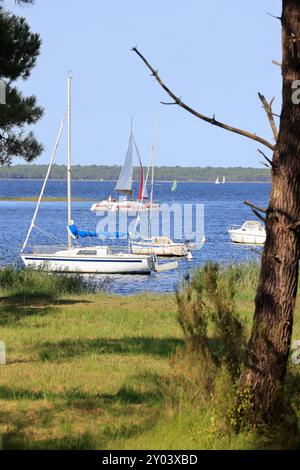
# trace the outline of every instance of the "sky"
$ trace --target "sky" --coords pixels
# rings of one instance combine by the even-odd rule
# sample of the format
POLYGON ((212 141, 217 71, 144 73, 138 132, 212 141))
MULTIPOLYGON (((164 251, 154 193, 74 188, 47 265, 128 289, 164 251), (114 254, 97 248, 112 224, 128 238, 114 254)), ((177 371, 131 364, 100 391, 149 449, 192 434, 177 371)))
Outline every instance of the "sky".
MULTIPOLYGON (((157 165, 204 166, 228 166, 261 167, 257 143, 205 123, 178 107, 161 105, 159 101, 168 101, 168 97, 136 55, 129 50, 136 45, 154 67, 168 86, 189 105, 203 113, 230 124, 253 132, 272 141, 272 132, 257 95, 260 91, 269 99, 275 96, 274 112, 279 114, 281 102, 281 73, 279 67, 272 64, 272 60, 281 61, 281 39, 280 22, 266 13, 280 16, 281 0, 242 1, 236 0, 150 0, 110 0, 35 0, 35 5, 19 7, 13 0, 4 0, 5 8, 26 18, 33 32, 38 32, 42 39, 41 53, 29 80, 17 82, 25 94, 35 94, 46 113, 33 130, 45 147, 45 151, 34 163, 48 163, 66 104, 67 74, 72 71, 72 164, 122 164, 125 156, 132 115, 135 138, 144 162, 148 162, 151 150, 154 115, 158 116, 157 141, 157 165)), ((55 162, 66 163, 66 139, 64 135, 55 162)))

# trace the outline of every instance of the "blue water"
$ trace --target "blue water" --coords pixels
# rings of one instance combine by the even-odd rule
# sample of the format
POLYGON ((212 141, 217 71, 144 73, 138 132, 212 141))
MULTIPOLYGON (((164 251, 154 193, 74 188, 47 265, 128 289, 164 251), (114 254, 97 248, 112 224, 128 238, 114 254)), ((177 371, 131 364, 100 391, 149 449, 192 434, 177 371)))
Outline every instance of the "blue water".
MULTIPOLYGON (((211 183, 182 183, 178 182, 177 190, 173 195, 170 190, 171 183, 156 183, 155 188, 155 201, 162 203, 184 203, 204 204, 205 209, 205 234, 207 241, 201 250, 193 252, 193 260, 179 259, 179 270, 140 276, 111 276, 110 290, 116 293, 127 294, 145 291, 167 292, 172 291, 187 271, 193 269, 209 260, 225 263, 258 259, 258 254, 251 247, 234 245, 228 241, 227 226, 231 224, 240 224, 248 219, 256 219, 249 207, 244 205, 243 200, 249 200, 260 206, 267 206, 270 187, 270 183, 227 183, 223 185, 215 185, 211 183)), ((0 201, 0 224, 1 228, 0 247, 0 264, 8 264, 19 260, 18 254, 22 245, 32 218, 36 202, 0 201)), ((66 204, 62 202, 42 202, 36 225, 43 230, 54 234, 58 238, 63 240, 66 228, 66 204)), ((0 180, 0 197, 23 197, 38 196, 43 181, 29 180, 0 180)), ((114 182, 73 181, 72 186, 72 193, 74 197, 87 198, 97 201, 106 197, 113 192, 114 182)), ((73 207, 73 217, 79 227, 90 229, 95 229, 98 219, 90 210, 91 202, 74 202, 73 207)), ((47 184, 45 196, 66 196, 66 181, 50 181, 47 184)), ((34 231, 31 240, 31 244, 45 244, 50 243, 38 232, 34 231)))

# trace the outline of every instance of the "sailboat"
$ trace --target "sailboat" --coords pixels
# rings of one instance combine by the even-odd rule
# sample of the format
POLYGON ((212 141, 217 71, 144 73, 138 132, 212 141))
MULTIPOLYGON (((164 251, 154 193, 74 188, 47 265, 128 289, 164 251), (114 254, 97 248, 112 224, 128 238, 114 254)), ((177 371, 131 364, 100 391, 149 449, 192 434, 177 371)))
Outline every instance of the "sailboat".
MULTIPOLYGON (((180 242, 176 243, 170 238, 166 236, 152 236, 152 208, 154 189, 154 174, 156 155, 156 131, 157 123, 155 118, 154 124, 152 149, 151 156, 151 166, 152 170, 151 175, 151 183, 150 206, 148 230, 148 236, 139 240, 131 239, 131 249, 134 254, 153 254, 157 256, 170 257, 180 257, 187 256, 191 257, 190 251, 186 243, 180 242)), ((175 191, 177 187, 177 183, 175 180, 170 191, 175 191)))
POLYGON ((219 179, 219 176, 218 176, 215 181, 215 184, 219 185, 220 184, 225 184, 225 176, 222 177, 222 180, 219 179))
POLYGON ((152 202, 151 203, 147 202, 148 198, 146 183, 144 185, 144 175, 142 163, 138 148, 133 135, 132 120, 131 121, 131 128, 129 138, 128 146, 124 163, 115 187, 115 191, 123 196, 118 199, 110 196, 105 200, 92 204, 91 211, 99 212, 105 211, 103 212, 126 211, 142 211, 152 209, 159 209, 159 205, 152 202), (133 158, 134 148, 138 157, 140 169, 139 182, 139 187, 137 200, 133 200, 133 190, 132 186, 133 178, 133 158))
MULTIPOLYGON (((155 256, 151 255, 139 255, 131 253, 127 253, 118 246, 116 252, 112 247, 103 245, 97 246, 73 246, 73 238, 77 238, 81 236, 96 236, 95 232, 78 231, 72 219, 71 192, 71 129, 70 125, 71 121, 71 76, 68 79, 68 102, 53 151, 31 223, 20 254, 22 260, 26 267, 42 268, 51 271, 62 272, 62 271, 86 273, 118 273, 123 274, 132 273, 147 274, 153 271, 157 271, 176 268, 177 266, 173 263, 159 267, 155 256), (41 202, 57 149, 62 133, 66 118, 68 122, 67 176, 67 247, 63 246, 57 247, 49 246, 33 248, 27 253, 28 242, 33 228, 39 229, 35 224, 41 202)), ((55 239, 54 235, 43 232, 45 236, 53 240, 55 239)))

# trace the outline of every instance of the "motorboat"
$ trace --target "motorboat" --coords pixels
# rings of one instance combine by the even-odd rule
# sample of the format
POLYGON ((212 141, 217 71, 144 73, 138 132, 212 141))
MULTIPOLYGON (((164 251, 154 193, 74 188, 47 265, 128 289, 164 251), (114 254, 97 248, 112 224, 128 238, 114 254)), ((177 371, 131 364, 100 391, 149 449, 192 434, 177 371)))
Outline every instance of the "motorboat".
POLYGON ((228 228, 228 233, 231 241, 235 243, 248 244, 257 244, 261 245, 265 243, 266 237, 266 231, 264 225, 258 221, 245 221, 241 226, 235 225, 230 225, 228 228))

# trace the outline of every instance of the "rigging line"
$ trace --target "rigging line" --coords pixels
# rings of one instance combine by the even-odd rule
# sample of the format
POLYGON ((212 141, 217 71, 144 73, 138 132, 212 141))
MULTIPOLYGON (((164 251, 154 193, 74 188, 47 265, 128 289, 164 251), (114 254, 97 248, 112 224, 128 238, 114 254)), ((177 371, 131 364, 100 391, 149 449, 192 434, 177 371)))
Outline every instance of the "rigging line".
MULTIPOLYGON (((144 195, 145 188, 146 188, 150 170, 152 158, 152 153, 151 151, 150 156, 147 171, 145 180, 142 191, 142 196, 139 205, 138 212, 135 224, 133 233, 133 237, 134 237, 136 232, 137 226, 139 219, 140 214, 142 207, 144 195)), ((135 139, 133 136, 133 139, 136 151, 140 160, 140 156, 135 139)))
POLYGON ((28 232, 21 250, 22 254, 26 247, 33 228, 35 223, 36 218, 38 213, 41 201, 43 196, 47 181, 49 177, 54 158, 59 144, 62 132, 67 114, 67 110, 65 110, 58 134, 52 153, 48 167, 47 171, 42 187, 37 203, 35 211, 29 228, 28 232))
POLYGON ((52 240, 53 241, 57 242, 58 244, 64 247, 65 245, 66 244, 59 239, 53 236, 52 236, 38 227, 36 226, 34 226, 36 230, 42 234, 46 237, 52 240))

